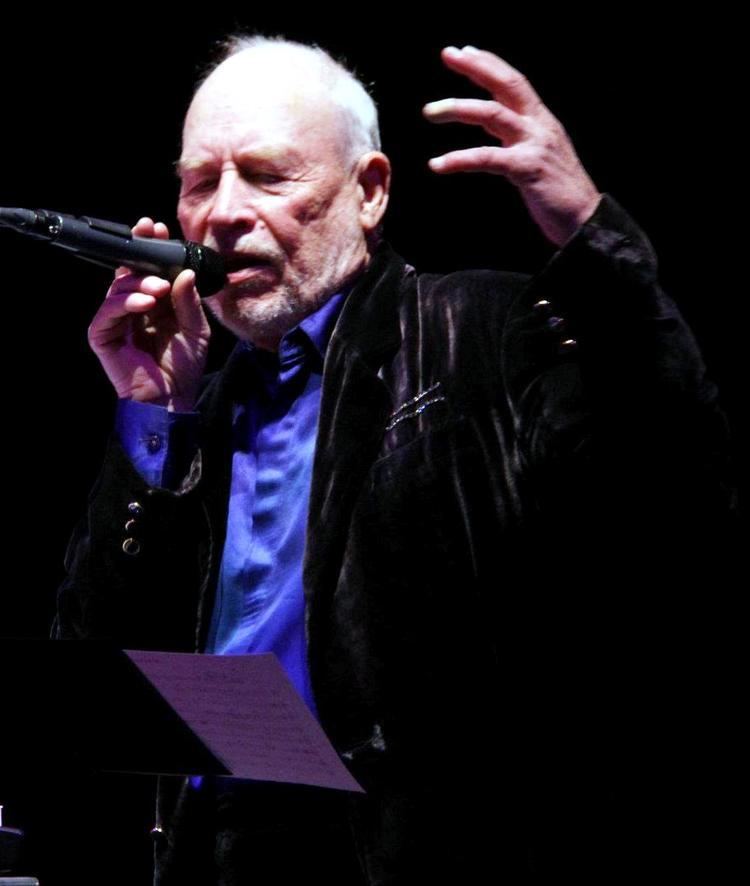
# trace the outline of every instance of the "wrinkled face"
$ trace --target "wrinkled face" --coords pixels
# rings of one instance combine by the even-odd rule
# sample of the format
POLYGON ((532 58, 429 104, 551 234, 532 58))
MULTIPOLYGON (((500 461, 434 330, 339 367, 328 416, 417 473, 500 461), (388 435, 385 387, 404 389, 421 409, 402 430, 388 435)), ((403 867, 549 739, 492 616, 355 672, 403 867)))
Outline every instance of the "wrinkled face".
POLYGON ((360 200, 355 165, 347 155, 336 107, 327 99, 318 81, 281 68, 271 70, 250 52, 225 61, 200 88, 186 116, 179 170, 181 184, 177 214, 185 237, 218 250, 228 265, 228 286, 204 301, 223 324, 241 338, 273 350, 282 336, 362 270, 367 260, 366 241, 359 214, 360 200))

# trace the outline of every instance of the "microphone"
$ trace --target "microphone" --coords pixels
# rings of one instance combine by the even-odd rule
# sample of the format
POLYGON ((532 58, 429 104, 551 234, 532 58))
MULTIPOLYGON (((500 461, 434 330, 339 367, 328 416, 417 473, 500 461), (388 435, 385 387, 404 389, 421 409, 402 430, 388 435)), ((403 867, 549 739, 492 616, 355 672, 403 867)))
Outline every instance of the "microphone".
POLYGON ((221 290, 226 282, 224 262, 220 255, 212 249, 191 241, 165 240, 135 237, 127 226, 109 221, 83 216, 77 217, 47 210, 32 210, 17 208, 0 208, 0 226, 7 227, 37 239, 45 240, 70 251, 79 257, 110 268, 125 266, 138 272, 153 274, 173 281, 183 269, 194 270, 196 277, 196 286, 203 297, 221 290))

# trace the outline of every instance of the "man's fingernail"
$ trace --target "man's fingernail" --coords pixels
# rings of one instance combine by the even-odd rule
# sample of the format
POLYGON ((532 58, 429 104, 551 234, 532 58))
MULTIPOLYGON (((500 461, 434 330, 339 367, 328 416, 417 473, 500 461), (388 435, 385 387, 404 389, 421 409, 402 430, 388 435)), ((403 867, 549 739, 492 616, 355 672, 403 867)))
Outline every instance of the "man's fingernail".
POLYGON ((481 51, 475 47, 471 45, 467 45, 463 47, 462 52, 467 54, 474 55, 478 54, 481 51))
POLYGON ((445 48, 444 52, 449 55, 459 57, 463 51, 454 46, 449 46, 445 48))
POLYGON ((434 171, 438 171, 443 168, 444 162, 442 158, 438 157, 439 158, 432 158, 428 161, 428 165, 430 169, 434 171))
POLYGON ((438 113, 449 110, 453 105, 453 99, 441 99, 443 100, 438 100, 427 103, 423 108, 423 113, 427 115, 437 114, 438 113))

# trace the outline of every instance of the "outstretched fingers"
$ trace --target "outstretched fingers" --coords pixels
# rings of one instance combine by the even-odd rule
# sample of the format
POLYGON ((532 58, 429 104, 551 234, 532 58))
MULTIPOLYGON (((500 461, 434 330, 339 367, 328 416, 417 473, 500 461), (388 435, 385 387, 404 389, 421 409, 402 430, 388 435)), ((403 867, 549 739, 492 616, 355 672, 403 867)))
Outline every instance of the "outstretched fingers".
POLYGON ((493 146, 480 146, 476 147, 454 151, 429 159, 429 167, 434 173, 447 174, 463 172, 478 172, 504 176, 512 180, 521 175, 525 172, 526 165, 523 161, 523 154, 516 149, 493 146))
POLYGON ((447 47, 440 53, 444 64, 453 71, 466 77, 479 86, 487 90, 496 101, 500 101, 510 109, 520 114, 529 114, 542 105, 541 100, 525 76, 500 57, 490 52, 466 45, 462 50, 455 47, 447 47))
POLYGON ((423 109, 424 116, 431 122, 439 124, 450 123, 460 123, 480 126, 490 134, 506 142, 515 142, 526 134, 527 124, 523 116, 511 110, 498 102, 478 99, 449 98, 428 103, 423 109))

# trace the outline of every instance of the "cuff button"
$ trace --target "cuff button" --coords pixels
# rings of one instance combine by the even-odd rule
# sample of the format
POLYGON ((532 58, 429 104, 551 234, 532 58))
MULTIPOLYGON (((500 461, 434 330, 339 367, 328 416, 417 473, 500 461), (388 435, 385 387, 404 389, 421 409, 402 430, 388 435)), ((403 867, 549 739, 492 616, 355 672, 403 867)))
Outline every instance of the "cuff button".
POLYGON ((576 340, 572 338, 568 338, 561 341, 559 345, 558 350, 561 355, 566 355, 571 354, 577 350, 578 344, 576 340))
POLYGON ((124 553, 130 556, 137 556, 141 550, 141 545, 139 541, 131 537, 124 539, 122 545, 122 549, 124 553))

